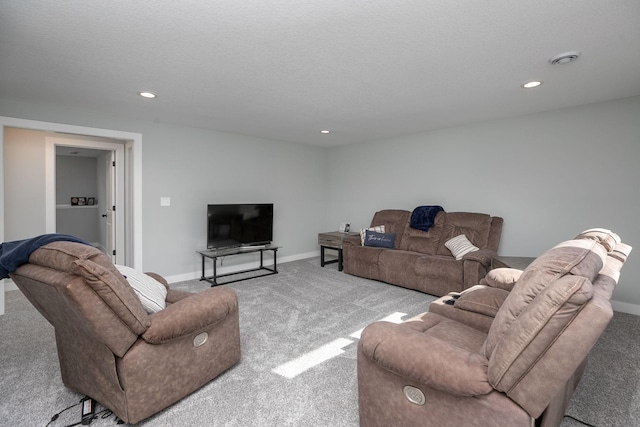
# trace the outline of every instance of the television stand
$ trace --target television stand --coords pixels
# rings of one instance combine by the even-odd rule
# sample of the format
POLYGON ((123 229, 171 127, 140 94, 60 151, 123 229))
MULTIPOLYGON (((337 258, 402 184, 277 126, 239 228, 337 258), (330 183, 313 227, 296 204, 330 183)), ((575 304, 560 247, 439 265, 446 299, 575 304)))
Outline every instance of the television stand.
POLYGON ((267 245, 249 246, 234 247, 230 248, 212 249, 197 251, 201 256, 202 260, 202 271, 200 280, 209 282, 212 287, 254 278, 277 274, 277 251, 279 247, 272 244, 267 245), (258 268, 253 268, 222 274, 217 274, 217 259, 229 256, 245 254, 255 252, 260 252, 260 264, 258 268), (234 276, 253 272, 262 272, 261 274, 253 275, 226 281, 223 283, 218 283, 219 278, 234 276), (205 270, 205 259, 211 259, 213 262, 213 275, 206 277, 205 270), (273 265, 270 267, 264 265, 264 251, 271 251, 273 256, 273 265))

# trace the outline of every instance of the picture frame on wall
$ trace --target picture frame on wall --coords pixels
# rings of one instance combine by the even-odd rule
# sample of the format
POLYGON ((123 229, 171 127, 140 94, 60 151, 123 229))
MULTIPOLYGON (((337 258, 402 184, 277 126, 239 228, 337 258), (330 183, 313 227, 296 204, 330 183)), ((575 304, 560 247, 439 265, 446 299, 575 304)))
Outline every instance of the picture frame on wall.
POLYGON ((77 205, 79 206, 83 206, 86 205, 86 197, 77 197, 78 201, 77 205))
POLYGON ((70 202, 71 206, 78 206, 79 202, 79 197, 75 196, 77 197, 72 197, 70 198, 70 202))
POLYGON ((87 205, 90 206, 94 206, 96 204, 96 200, 95 197, 88 197, 87 200, 87 205))

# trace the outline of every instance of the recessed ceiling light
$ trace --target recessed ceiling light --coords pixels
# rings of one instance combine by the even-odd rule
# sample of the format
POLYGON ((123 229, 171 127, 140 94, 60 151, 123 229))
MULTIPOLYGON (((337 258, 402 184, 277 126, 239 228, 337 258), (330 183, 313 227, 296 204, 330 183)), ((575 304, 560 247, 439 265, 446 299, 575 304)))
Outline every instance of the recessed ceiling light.
POLYGON ((156 97, 157 96, 153 93, 149 92, 144 92, 144 91, 142 92, 138 92, 139 95, 145 98, 147 98, 151 99, 156 97))
POLYGON ((539 86, 544 82, 540 81, 529 81, 531 82, 524 83, 522 86, 522 87, 527 89, 534 88, 539 86))
POLYGON ((330 130, 321 130, 320 133, 325 134, 329 134, 330 132, 330 130))

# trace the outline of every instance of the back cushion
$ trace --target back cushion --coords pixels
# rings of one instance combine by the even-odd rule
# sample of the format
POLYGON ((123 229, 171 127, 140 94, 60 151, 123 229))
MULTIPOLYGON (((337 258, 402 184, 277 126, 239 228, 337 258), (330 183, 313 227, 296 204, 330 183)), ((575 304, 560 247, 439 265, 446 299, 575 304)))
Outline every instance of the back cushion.
POLYGON ((411 212, 404 210, 392 210, 382 210, 375 213, 371 223, 371 227, 383 225, 385 226, 385 233, 390 233, 395 234, 394 248, 398 248, 406 225, 409 220, 411 212))
POLYGON ((437 255, 451 255, 451 251, 445 246, 445 242, 454 237, 464 234, 471 243, 481 249, 488 247, 489 234, 491 229, 491 216, 487 214, 464 212, 450 212, 445 215, 445 219, 437 251, 437 255))
POLYGON ((445 221, 446 216, 445 212, 439 212, 434 219, 434 223, 427 232, 413 228, 412 228, 409 221, 406 222, 399 249, 433 255, 437 251, 445 221))
POLYGON ((86 282, 93 290, 120 318, 135 334, 140 335, 150 326, 150 320, 139 299, 132 288, 107 257, 99 250, 90 246, 71 242, 53 242, 38 249, 31 254, 28 262, 83 277, 86 282))
POLYGON ((544 253, 525 269, 497 314, 489 332, 483 348, 484 354, 489 360, 489 375, 491 384, 499 390, 506 391, 516 382, 547 349, 581 309, 593 296, 592 282, 598 275, 606 259, 606 250, 595 240, 572 240, 560 244, 544 253))

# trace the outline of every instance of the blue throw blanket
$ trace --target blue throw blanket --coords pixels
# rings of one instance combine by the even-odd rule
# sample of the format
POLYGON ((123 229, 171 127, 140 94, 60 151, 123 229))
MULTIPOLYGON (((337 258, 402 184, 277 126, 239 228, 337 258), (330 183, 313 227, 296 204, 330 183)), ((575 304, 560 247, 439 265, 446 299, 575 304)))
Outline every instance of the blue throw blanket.
POLYGON ((47 234, 23 240, 0 243, 0 280, 9 277, 9 273, 13 272, 21 265, 27 263, 31 253, 40 247, 55 241, 67 241, 76 242, 89 245, 80 239, 69 235, 59 234, 47 234))
POLYGON ((414 209, 411 215, 410 222, 410 227, 416 229, 424 231, 428 231, 430 227, 434 224, 435 217, 439 212, 445 210, 440 206, 436 205, 437 206, 420 206, 414 209))

